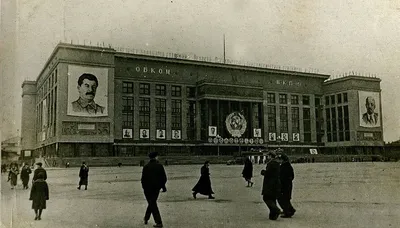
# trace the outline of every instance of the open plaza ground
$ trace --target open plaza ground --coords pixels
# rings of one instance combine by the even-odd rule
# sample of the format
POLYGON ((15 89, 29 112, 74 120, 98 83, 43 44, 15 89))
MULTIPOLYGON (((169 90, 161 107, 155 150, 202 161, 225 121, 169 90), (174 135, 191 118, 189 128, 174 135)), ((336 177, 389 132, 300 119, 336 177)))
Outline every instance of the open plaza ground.
MULTIPOLYGON (((254 186, 249 189, 241 175, 243 165, 210 165, 210 171, 212 184, 216 199, 211 201, 207 197, 198 195, 197 199, 193 199, 191 190, 199 178, 201 166, 195 165, 169 166, 165 167, 168 177, 167 187, 168 191, 160 194, 158 205, 160 209, 164 227, 230 227, 234 228, 251 227, 279 227, 286 228, 335 227, 367 228, 399 227, 400 221, 400 163, 366 162, 362 163, 315 163, 293 164, 295 175, 292 203, 298 212, 291 218, 280 218, 276 221, 268 220, 268 210, 261 197, 262 177, 260 173, 265 165, 254 165, 254 186)), ((17 189, 11 190, 6 174, 1 175, 1 228, 38 227, 64 228, 69 227, 79 228, 94 227, 115 228, 142 227, 152 227, 154 221, 152 217, 147 226, 143 224, 144 213, 147 204, 144 197, 140 182, 142 167, 90 167, 88 190, 77 190, 79 168, 57 169, 48 169, 48 183, 50 190, 50 199, 40 221, 34 221, 34 215, 29 198, 30 190, 23 190, 19 179, 17 189)))

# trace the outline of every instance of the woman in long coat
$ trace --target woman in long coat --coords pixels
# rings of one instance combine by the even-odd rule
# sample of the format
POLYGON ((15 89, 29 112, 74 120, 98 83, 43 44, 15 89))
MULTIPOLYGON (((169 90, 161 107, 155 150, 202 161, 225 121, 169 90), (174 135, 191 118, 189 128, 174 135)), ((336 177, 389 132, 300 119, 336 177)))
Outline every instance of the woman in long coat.
POLYGON ((35 220, 41 220, 41 216, 43 208, 44 209, 46 209, 46 200, 49 200, 49 191, 48 186, 45 180, 44 179, 44 174, 40 172, 37 176, 37 180, 34 181, 32 186, 29 200, 32 200, 32 208, 35 212, 35 220))
POLYGON ((17 164, 13 163, 12 165, 11 163, 11 167, 9 173, 8 180, 10 181, 11 185, 11 189, 15 189, 14 188, 17 184, 17 179, 19 172, 17 164))
POLYGON ((192 193, 194 198, 196 199, 197 192, 203 195, 208 195, 209 200, 210 199, 214 199, 215 198, 211 195, 214 194, 214 193, 212 189, 211 184, 209 169, 209 161, 206 161, 202 167, 201 170, 201 175, 199 180, 192 190, 194 192, 192 193))
POLYGON ((24 189, 28 189, 29 176, 32 172, 28 165, 26 164, 25 164, 22 169, 21 171, 21 175, 20 177, 23 183, 23 187, 24 189))
POLYGON ((80 176, 79 186, 80 187, 76 188, 80 190, 81 186, 81 185, 85 185, 85 190, 87 190, 88 181, 88 177, 89 167, 85 164, 87 163, 83 162, 81 168, 80 167, 79 178, 80 176))
POLYGON ((244 165, 244 167, 242 173, 243 177, 247 182, 247 187, 252 187, 254 183, 251 181, 253 173, 253 165, 250 159, 248 158, 246 158, 244 165))

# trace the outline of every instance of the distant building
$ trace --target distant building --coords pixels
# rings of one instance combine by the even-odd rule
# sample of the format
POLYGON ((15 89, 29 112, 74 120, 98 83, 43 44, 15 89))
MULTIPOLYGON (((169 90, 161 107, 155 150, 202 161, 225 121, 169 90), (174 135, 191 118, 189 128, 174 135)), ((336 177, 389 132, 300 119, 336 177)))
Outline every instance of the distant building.
POLYGON ((68 157, 83 156, 134 156, 145 155, 150 151, 156 150, 162 155, 230 155, 242 150, 261 147, 276 148, 281 147, 288 154, 310 153, 310 149, 317 149, 319 154, 380 154, 384 146, 383 135, 380 78, 352 76, 329 80, 329 75, 268 68, 267 66, 244 66, 212 62, 208 59, 186 59, 182 56, 167 54, 162 56, 131 54, 109 48, 59 44, 54 50, 36 81, 25 81, 22 86, 22 150, 33 151, 35 155, 68 157))
POLYGON ((19 157, 21 152, 20 137, 15 137, 8 139, 1 142, 1 157, 3 160, 14 161, 18 160, 19 157))

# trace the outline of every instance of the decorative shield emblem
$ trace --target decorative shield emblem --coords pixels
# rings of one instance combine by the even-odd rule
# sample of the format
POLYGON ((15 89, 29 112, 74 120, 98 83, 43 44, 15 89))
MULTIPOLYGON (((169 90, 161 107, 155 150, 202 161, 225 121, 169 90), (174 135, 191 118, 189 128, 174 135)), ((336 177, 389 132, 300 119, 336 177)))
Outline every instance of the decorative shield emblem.
POLYGON ((208 138, 208 142, 211 143, 213 142, 213 138, 209 137, 211 138, 208 138))
POLYGON ((259 141, 260 144, 263 144, 264 142, 263 138, 262 140, 261 138, 259 141))
POLYGON ((234 142, 235 144, 239 143, 239 139, 238 138, 234 138, 234 142))
POLYGON ((247 126, 247 122, 243 115, 241 113, 237 112, 233 112, 227 116, 225 121, 226 127, 229 133, 234 137, 240 137, 245 131, 247 126))
POLYGON ((249 139, 247 138, 244 139, 245 144, 248 144, 249 143, 249 139))
POLYGON ((241 139, 240 137, 239 142, 241 145, 244 141, 244 139, 242 138, 241 139))
POLYGON ((233 137, 232 139, 231 137, 229 140, 229 143, 233 143, 234 141, 233 137))
POLYGON ((251 138, 250 140, 249 138, 249 143, 252 144, 253 144, 254 140, 251 138))
POLYGON ((229 142, 228 138, 225 138, 224 141, 225 145, 226 144, 229 142))

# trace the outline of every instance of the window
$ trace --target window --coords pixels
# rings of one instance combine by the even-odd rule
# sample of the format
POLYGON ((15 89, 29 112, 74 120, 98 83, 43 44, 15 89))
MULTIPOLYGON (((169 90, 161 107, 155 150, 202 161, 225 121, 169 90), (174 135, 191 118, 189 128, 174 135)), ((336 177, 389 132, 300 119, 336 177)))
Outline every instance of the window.
POLYGON ((129 112, 125 113, 122 113, 123 125, 125 127, 133 127, 134 123, 133 125, 133 112, 129 112))
POLYGON ((196 94, 196 88, 194 87, 186 87, 186 94, 187 98, 195 98, 196 94))
POLYGON ((187 139, 192 140, 194 140, 196 137, 196 124, 195 120, 196 114, 196 102, 194 101, 188 101, 188 103, 187 108, 188 106, 187 115, 187 139))
POLYGON ((133 93, 133 83, 131 82, 123 82, 122 93, 126 93, 131 94, 133 93))
POLYGON ((337 142, 337 134, 336 117, 336 109, 337 108, 333 107, 331 109, 332 126, 332 140, 333 142, 337 142))
POLYGON ((318 97, 316 97, 315 100, 315 106, 318 107, 321 103, 320 104, 321 100, 320 102, 321 99, 318 97))
POLYGON ((311 142, 311 123, 310 116, 311 118, 310 112, 310 108, 303 108, 303 118, 304 136, 304 142, 311 142))
POLYGON ((291 95, 291 104, 295 105, 299 104, 299 99, 298 95, 291 95))
POLYGON ((346 106, 343 106, 344 120, 344 125, 345 137, 345 141, 350 141, 350 136, 349 119, 349 112, 347 104, 346 106))
POLYGON ((348 102, 348 98, 347 93, 343 93, 343 102, 346 103, 348 102))
POLYGON ((148 98, 139 98, 139 127, 142 128, 149 128, 150 124, 150 99, 148 98))
POLYGON ((156 96, 165 96, 166 94, 166 85, 158 85, 160 84, 156 85, 156 89, 155 93, 156 91, 156 96))
POLYGON ((287 133, 288 131, 288 110, 286 106, 280 106, 280 128, 281 132, 287 133))
POLYGON ((329 105, 329 96, 325 96, 325 105, 329 105))
POLYGON ((339 137, 339 141, 344 141, 344 133, 343 116, 343 110, 341 106, 340 106, 336 109, 338 109, 338 123, 339 137))
POLYGON ((342 94, 337 94, 337 103, 340 104, 342 103, 342 94))
POLYGON ((181 97, 181 86, 172 86, 171 96, 174 97, 181 97))
POLYGON ((332 141, 332 136, 331 129, 332 131, 331 123, 331 119, 330 110, 331 109, 327 108, 325 110, 326 119, 327 135, 327 141, 330 142, 332 141))
POLYGON ((123 112, 132 112, 133 110, 134 105, 133 102, 133 97, 122 97, 123 112))
POLYGON ((334 105, 336 103, 335 100, 335 95, 332 95, 330 96, 331 100, 331 104, 334 105))
POLYGON ((299 108, 297 107, 293 107, 291 108, 292 124, 292 129, 293 133, 298 133, 300 132, 299 117, 299 108))
POLYGON ((268 123, 268 131, 271 132, 276 132, 276 107, 274 106, 268 105, 270 106, 267 106, 268 123))
POLYGON ((159 98, 155 99, 156 113, 156 128, 159 129, 165 129, 166 127, 166 99, 157 99, 159 98))
POLYGON ((308 96, 304 96, 302 97, 303 99, 303 105, 310 105, 310 97, 308 96))
POLYGON ((140 95, 150 95, 150 84, 146 83, 140 83, 139 87, 139 91, 140 95))
POLYGON ((270 103, 275 103, 275 94, 273 93, 267 93, 267 102, 270 103))
POLYGON ((172 114, 171 116, 172 120, 172 128, 175 129, 180 129, 181 127, 181 105, 181 100, 171 100, 171 104, 172 114))
POLYGON ((285 94, 279 94, 279 103, 282 104, 287 104, 287 95, 285 94))

